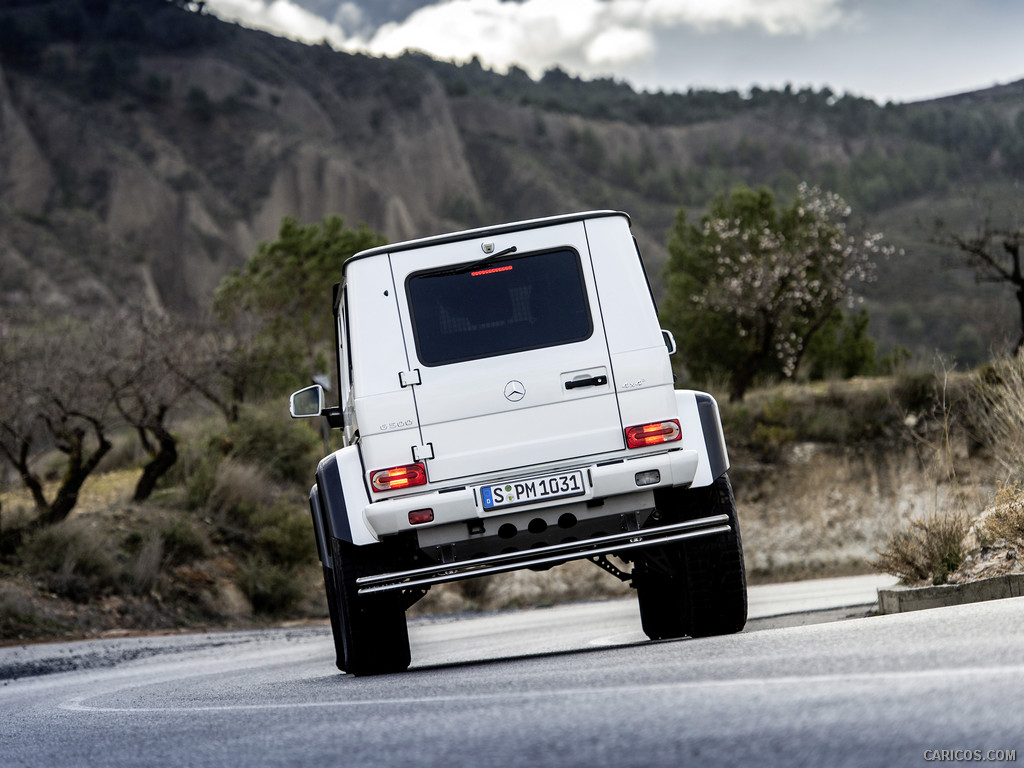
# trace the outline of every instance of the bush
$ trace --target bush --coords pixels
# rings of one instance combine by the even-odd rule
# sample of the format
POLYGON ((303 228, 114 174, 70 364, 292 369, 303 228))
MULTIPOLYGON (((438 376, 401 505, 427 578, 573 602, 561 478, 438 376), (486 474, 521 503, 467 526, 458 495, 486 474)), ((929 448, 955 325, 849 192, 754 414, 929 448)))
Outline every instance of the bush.
POLYGON ((796 434, 793 429, 781 425, 758 422, 751 433, 750 438, 751 445, 758 451, 764 461, 773 462, 778 462, 782 457, 784 449, 795 441, 796 434))
POLYGON ((164 561, 164 546, 162 537, 154 531, 144 542, 131 567, 130 574, 131 589, 136 594, 146 594, 155 588, 160 576, 164 561))
POLYGON ((310 428, 308 423, 292 420, 283 409, 276 407, 271 411, 250 408, 243 411, 238 422, 231 427, 228 434, 230 455, 240 460, 252 462, 266 469, 273 479, 284 482, 311 483, 315 465, 323 453, 319 435, 310 428))
POLYGON ((898 577, 905 583, 929 581, 933 584, 944 584, 948 578, 963 562, 966 555, 965 539, 969 526, 964 516, 956 513, 912 519, 908 526, 892 533, 885 548, 879 551, 873 566, 884 572, 898 577))
POLYGON ((25 591, 20 590, 12 586, 0 585, 0 637, 5 639, 37 637, 54 637, 69 630, 70 626, 52 615, 48 615, 47 611, 25 591))
POLYGON ((173 565, 185 564, 205 557, 208 553, 208 542, 203 532, 185 518, 180 517, 160 528, 159 537, 168 564, 173 565))
POLYGON ((260 552, 273 562, 284 567, 297 566, 311 561, 315 552, 315 542, 310 515, 300 507, 289 503, 281 503, 260 510, 251 518, 255 542, 260 552))
POLYGON ((294 570, 266 560, 260 557, 250 557, 240 567, 239 584, 253 606, 254 613, 268 615, 278 615, 286 612, 292 608, 302 599, 304 592, 302 582, 294 570))
POLYGON ((124 579, 125 573, 110 553, 108 543, 100 539, 97 534, 72 522, 55 525, 36 532, 27 538, 18 553, 22 566, 27 573, 42 579, 50 591, 79 603, 85 603, 96 597, 110 594, 124 579))
POLYGON ((903 371, 898 374, 893 387, 893 398, 896 404, 907 413, 915 413, 930 412, 934 410, 937 400, 936 388, 938 384, 935 373, 930 371, 903 371))
POLYGON ((980 369, 972 379, 972 395, 968 401, 970 405, 970 418, 981 441, 990 447, 993 455, 1008 472, 1011 482, 1018 480, 1024 473, 1024 355, 1003 357, 980 369))
POLYGON ((185 442, 179 452, 179 458, 168 474, 168 480, 173 483, 180 483, 185 489, 185 504, 188 509, 203 509, 207 506, 216 485, 218 469, 228 450, 228 446, 223 436, 213 436, 200 443, 185 442))
POLYGON ((221 462, 217 467, 207 501, 207 506, 222 515, 226 521, 247 525, 255 511, 264 505, 272 503, 277 491, 260 468, 251 463, 229 458, 221 462))
POLYGON ((1016 486, 1001 487, 998 492, 991 511, 984 519, 982 523, 982 532, 993 540, 1005 539, 1010 542, 1020 546, 1024 546, 1024 490, 1016 486))

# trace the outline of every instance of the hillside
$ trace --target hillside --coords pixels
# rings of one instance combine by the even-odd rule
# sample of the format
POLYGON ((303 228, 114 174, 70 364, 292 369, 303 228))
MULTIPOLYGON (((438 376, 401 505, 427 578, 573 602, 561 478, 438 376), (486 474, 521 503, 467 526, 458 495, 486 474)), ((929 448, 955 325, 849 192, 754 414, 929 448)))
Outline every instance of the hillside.
POLYGON ((294 43, 224 23, 168 0, 19 0, 0 14, 0 307, 37 306, 85 313, 139 299, 169 310, 203 310, 220 276, 246 259, 259 241, 273 238, 284 214, 310 222, 338 212, 351 224, 365 222, 394 240, 480 224, 592 208, 627 210, 659 293, 667 230, 680 205, 697 214, 712 197, 741 182, 769 186, 785 199, 803 179, 842 193, 870 228, 884 231, 906 254, 880 267, 880 280, 865 291, 874 333, 886 345, 903 344, 927 358, 935 348, 973 364, 1016 329, 1010 291, 975 284, 969 271, 943 269, 946 253, 928 243, 936 216, 967 230, 991 214, 1007 216, 1016 179, 1024 169, 1024 82, 930 102, 887 106, 825 91, 642 94, 614 81, 582 82, 553 69, 537 83, 518 70, 502 77, 473 62, 459 67, 412 55, 389 61, 294 43))

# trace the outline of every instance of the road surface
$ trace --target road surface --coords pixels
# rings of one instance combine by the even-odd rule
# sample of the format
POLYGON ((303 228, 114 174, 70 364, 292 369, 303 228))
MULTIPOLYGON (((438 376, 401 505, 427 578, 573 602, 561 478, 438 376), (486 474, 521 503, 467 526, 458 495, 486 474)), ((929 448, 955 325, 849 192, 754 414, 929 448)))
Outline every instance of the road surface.
MULTIPOLYGON (((614 601, 455 619, 415 621, 411 627, 415 666, 407 673, 377 678, 354 678, 335 672, 329 630, 322 627, 125 640, 25 649, 0 649, 0 668, 10 678, 0 683, 0 763, 4 766, 537 766, 681 766, 688 765, 827 766, 925 765, 936 757, 987 758, 995 766, 1024 753, 1024 598, 889 616, 867 616, 858 608, 850 619, 806 624, 797 614, 780 621, 761 615, 741 635, 655 643, 643 641, 633 601, 614 601)), ((751 591, 752 614, 771 613, 777 590, 751 591)))

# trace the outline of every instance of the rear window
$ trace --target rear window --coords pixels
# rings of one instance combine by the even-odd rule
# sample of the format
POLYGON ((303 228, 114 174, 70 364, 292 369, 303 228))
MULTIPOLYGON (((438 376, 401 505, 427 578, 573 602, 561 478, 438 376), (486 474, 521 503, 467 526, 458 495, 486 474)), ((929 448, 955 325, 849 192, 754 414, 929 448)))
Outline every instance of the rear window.
POLYGON ((468 265, 412 274, 406 281, 418 357, 424 365, 433 366, 576 342, 589 338, 593 329, 583 281, 579 255, 571 248, 487 261, 472 267, 468 265))

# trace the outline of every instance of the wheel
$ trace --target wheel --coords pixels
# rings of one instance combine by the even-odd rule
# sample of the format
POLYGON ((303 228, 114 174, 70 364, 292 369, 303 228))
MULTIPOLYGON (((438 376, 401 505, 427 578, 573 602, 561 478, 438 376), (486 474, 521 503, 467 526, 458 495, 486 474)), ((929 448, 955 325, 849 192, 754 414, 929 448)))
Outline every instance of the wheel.
POLYGON ((707 502, 701 504, 707 515, 726 514, 732 529, 730 533, 694 539, 685 543, 685 567, 690 615, 689 633, 692 638, 735 633, 741 631, 745 625, 747 616, 747 596, 742 544, 733 492, 728 476, 724 473, 710 488, 698 489, 707 502))
POLYGON ((644 550, 634 569, 634 585, 637 590, 643 630, 651 639, 665 639, 685 636, 700 637, 738 632, 745 626, 747 611, 746 583, 741 540, 733 493, 728 476, 724 474, 709 487, 690 489, 674 489, 656 494, 656 502, 664 520, 675 522, 721 514, 727 514, 732 529, 730 533, 698 538, 644 550))
POLYGON ((325 591, 331 607, 332 628, 337 656, 337 666, 341 670, 357 676, 383 674, 403 671, 410 665, 411 657, 404 603, 400 592, 360 596, 357 592, 356 578, 381 571, 380 545, 357 546, 334 538, 331 544, 332 568, 325 568, 325 591))

